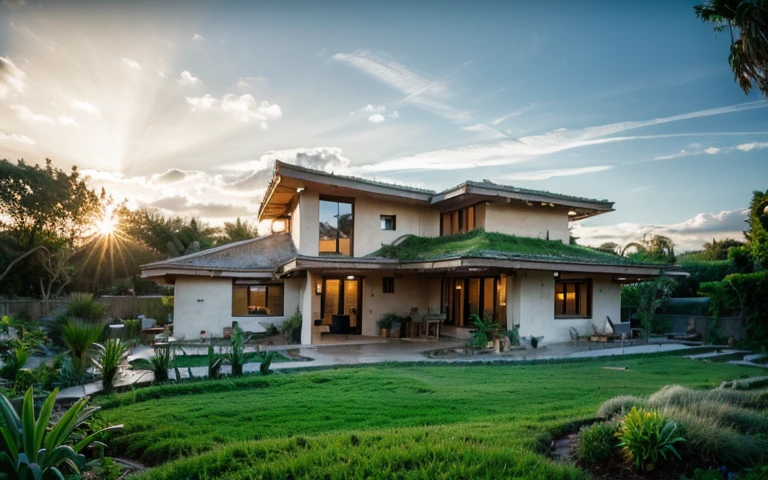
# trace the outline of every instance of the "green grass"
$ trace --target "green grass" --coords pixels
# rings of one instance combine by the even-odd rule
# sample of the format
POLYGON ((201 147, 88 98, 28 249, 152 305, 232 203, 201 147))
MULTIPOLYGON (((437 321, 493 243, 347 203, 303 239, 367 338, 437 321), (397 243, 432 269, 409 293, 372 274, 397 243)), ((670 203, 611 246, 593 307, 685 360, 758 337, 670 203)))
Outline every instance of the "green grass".
POLYGON ((143 475, 143 479, 202 478, 464 478, 583 478, 581 471, 550 462, 536 450, 549 431, 568 423, 592 417, 602 402, 621 394, 648 395, 666 384, 677 383, 693 387, 714 387, 723 380, 762 373, 753 368, 695 362, 673 356, 534 365, 381 365, 207 381, 199 381, 145 388, 101 399, 105 422, 126 424, 124 429, 107 440, 113 452, 152 465, 172 461, 143 475), (601 366, 618 364, 629 367, 627 371, 604 370, 601 366))
POLYGON ((409 237, 397 246, 386 245, 368 256, 375 257, 396 258, 402 261, 434 259, 457 256, 487 256, 511 258, 522 258, 560 262, 572 262, 619 265, 637 263, 631 259, 585 247, 576 245, 566 245, 559 241, 553 241, 488 232, 481 229, 476 229, 466 233, 439 237, 409 237))

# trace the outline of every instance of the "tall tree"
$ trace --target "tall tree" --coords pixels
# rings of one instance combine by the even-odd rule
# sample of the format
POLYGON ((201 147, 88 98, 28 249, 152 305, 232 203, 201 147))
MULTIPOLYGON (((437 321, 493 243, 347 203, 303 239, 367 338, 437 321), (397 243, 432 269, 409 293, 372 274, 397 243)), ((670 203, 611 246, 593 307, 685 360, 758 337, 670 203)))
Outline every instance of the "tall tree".
POLYGON ((22 159, 15 163, 0 159, 0 259, 3 263, 1 279, 7 292, 29 294, 37 291, 38 280, 45 283, 58 283, 60 276, 51 272, 63 272, 61 268, 48 269, 51 265, 47 263, 54 256, 58 258, 71 258, 58 252, 75 249, 81 245, 89 227, 101 212, 100 198, 94 191, 88 188, 87 179, 80 176, 76 166, 69 173, 53 166, 48 158, 44 167, 26 164, 22 159), (11 280, 9 267, 13 267, 15 278, 11 280))
POLYGON ((733 239, 724 239, 719 241, 713 238, 712 243, 708 242, 704 244, 704 249, 701 254, 704 259, 712 261, 721 260, 727 260, 730 248, 744 246, 744 243, 733 239))
POLYGON ((674 242, 668 237, 661 235, 649 235, 646 233, 640 242, 632 242, 625 245, 620 252, 622 256, 636 256, 640 260, 648 259, 655 261, 662 261, 668 263, 674 263, 676 259, 674 248, 674 242))
POLYGON ((728 30, 730 37, 730 52, 728 60, 737 82, 745 94, 749 94, 754 83, 764 96, 768 98, 768 20, 768 0, 713 0, 694 7, 696 16, 704 22, 715 23, 714 32, 722 32, 728 30))
POLYGON ((223 232, 222 243, 228 243, 256 238, 258 234, 256 227, 247 221, 243 221, 238 217, 235 222, 225 222, 223 232))
POLYGON ((754 191, 749 208, 748 229, 744 232, 747 242, 747 246, 754 262, 756 268, 762 270, 768 270, 768 189, 764 192, 758 191, 754 191))
POLYGON ((220 229, 210 226, 195 217, 188 220, 177 217, 170 218, 166 217, 157 209, 146 207, 133 211, 123 208, 119 212, 120 221, 118 228, 126 234, 143 243, 159 253, 168 257, 174 257, 207 249, 214 245, 217 237, 220 233, 220 229))

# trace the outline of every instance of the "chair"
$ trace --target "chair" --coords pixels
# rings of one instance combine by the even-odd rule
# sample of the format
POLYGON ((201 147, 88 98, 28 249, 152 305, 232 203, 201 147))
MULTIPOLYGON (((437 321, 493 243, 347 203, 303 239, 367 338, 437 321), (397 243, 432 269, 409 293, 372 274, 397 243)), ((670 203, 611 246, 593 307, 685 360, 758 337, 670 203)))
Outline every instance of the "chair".
POLYGON ((571 339, 571 343, 575 345, 579 345, 582 340, 586 340, 588 339, 588 335, 580 335, 576 329, 575 327, 570 327, 569 330, 570 335, 571 339))
POLYGON ((622 322, 614 324, 610 317, 606 316, 607 321, 613 333, 617 335, 621 336, 622 339, 629 338, 631 334, 631 327, 630 322, 622 322))

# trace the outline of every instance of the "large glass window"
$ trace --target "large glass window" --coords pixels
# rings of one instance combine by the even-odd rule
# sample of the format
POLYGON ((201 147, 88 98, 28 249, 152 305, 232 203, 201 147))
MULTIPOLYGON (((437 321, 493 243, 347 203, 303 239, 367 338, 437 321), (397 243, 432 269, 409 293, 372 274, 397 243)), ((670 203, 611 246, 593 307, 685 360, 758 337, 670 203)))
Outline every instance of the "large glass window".
POLYGON ((265 284, 260 283, 245 285, 237 284, 233 285, 232 306, 232 316, 247 316, 251 315, 264 316, 284 316, 284 286, 281 284, 265 284))
POLYGON ((591 308, 592 286, 590 280, 557 280, 555 286, 555 318, 573 318, 571 317, 591 318, 591 308))
POLYGON ((446 212, 441 215, 441 236, 449 235, 458 233, 462 233, 473 230, 475 227, 475 206, 471 206, 466 208, 455 210, 450 212, 446 212))
POLYGON ((450 278, 443 279, 442 294, 442 306, 441 311, 447 315, 446 319, 448 324, 459 326, 475 327, 470 315, 475 314, 482 318, 490 317, 502 325, 506 325, 506 276, 496 277, 450 278))
POLYGON ((335 254, 351 256, 352 252, 353 220, 353 204, 349 202, 321 198, 319 208, 319 254, 335 254))

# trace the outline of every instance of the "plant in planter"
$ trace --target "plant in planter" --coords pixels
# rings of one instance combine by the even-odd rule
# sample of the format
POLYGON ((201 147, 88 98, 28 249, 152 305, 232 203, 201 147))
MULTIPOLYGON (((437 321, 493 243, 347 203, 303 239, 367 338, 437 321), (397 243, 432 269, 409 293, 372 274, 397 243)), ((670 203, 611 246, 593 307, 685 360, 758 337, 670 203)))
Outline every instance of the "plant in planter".
POLYGON ((621 421, 616 435, 620 441, 618 445, 628 461, 633 463, 635 468, 649 471, 654 469, 658 462, 662 460, 667 460, 673 457, 681 458, 673 444, 686 441, 680 434, 676 422, 665 420, 659 411, 647 411, 633 406, 630 411, 621 421))
POLYGON ((257 356, 256 353, 245 353, 245 344, 247 340, 244 333, 240 327, 235 323, 233 327, 230 352, 222 355, 231 366, 233 376, 238 376, 243 374, 243 366, 257 356))
POLYGON ((487 347, 488 343, 496 339, 500 330, 500 326, 495 322, 491 316, 486 316, 483 320, 476 314, 472 314, 469 318, 473 321, 476 328, 471 333, 472 336, 471 345, 474 349, 482 349, 487 347))
POLYGON ((387 313, 382 316, 378 322, 379 327, 381 331, 381 337, 388 337, 393 327, 396 322, 400 322, 400 316, 394 313, 387 313))

